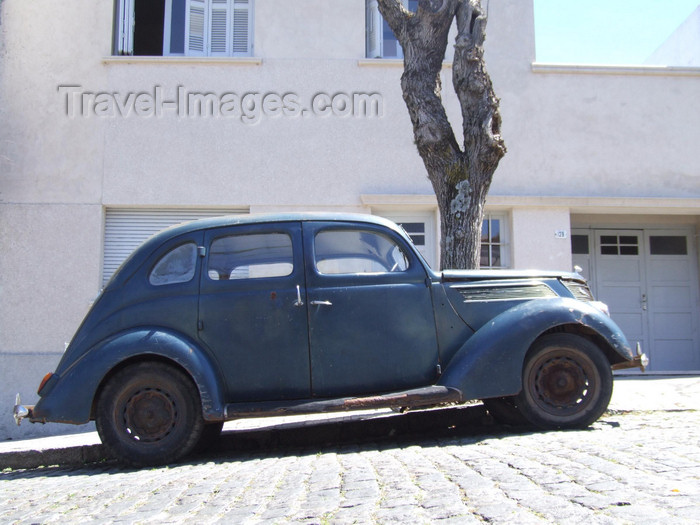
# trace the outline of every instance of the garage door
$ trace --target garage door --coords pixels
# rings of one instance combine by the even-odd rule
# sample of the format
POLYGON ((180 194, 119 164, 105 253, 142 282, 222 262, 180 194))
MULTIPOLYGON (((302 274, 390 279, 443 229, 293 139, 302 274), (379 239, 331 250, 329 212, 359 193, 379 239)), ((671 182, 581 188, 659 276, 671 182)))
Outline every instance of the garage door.
POLYGON ((152 235, 175 224, 205 218, 224 215, 247 213, 248 209, 234 208, 106 208, 105 213, 105 225, 103 259, 103 287, 124 260, 142 243, 152 235))
POLYGON ((572 247, 574 264, 580 266, 598 298, 609 305, 612 316, 633 344, 639 341, 651 359, 650 372, 700 372, 699 308, 697 258, 692 230, 615 230, 573 230, 572 247))

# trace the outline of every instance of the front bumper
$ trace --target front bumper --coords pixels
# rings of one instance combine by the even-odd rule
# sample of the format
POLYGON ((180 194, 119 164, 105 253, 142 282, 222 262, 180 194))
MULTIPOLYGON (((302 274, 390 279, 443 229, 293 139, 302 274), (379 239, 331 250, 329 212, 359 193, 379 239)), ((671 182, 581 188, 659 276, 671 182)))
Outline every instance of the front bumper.
POLYGON ((649 364, 649 359, 647 355, 643 353, 641 349, 641 346, 638 342, 636 348, 637 355, 633 359, 612 365, 612 370, 623 370, 633 368, 639 368, 644 373, 646 368, 649 364))

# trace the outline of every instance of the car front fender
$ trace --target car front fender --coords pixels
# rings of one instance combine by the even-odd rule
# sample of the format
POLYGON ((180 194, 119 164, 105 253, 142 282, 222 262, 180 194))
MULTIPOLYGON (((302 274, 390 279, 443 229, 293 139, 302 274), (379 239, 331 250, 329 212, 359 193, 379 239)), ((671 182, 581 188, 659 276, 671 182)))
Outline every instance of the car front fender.
POLYGON ((500 314, 487 323, 468 339, 451 360, 439 380, 438 385, 460 389, 463 400, 467 400, 516 395, 522 388, 522 368, 527 351, 535 340, 544 333, 559 326, 576 326, 585 328, 588 333, 598 335, 598 339, 603 340, 613 355, 619 355, 618 362, 634 359, 632 349, 619 327, 605 314, 587 303, 567 298, 533 300, 522 303, 500 314))
POLYGON ((225 406, 220 382, 213 362, 202 349, 183 336, 168 330, 142 328, 113 336, 96 345, 64 369, 59 369, 40 392, 41 399, 34 408, 31 420, 37 422, 57 422, 77 424, 87 423, 91 418, 93 402, 103 381, 115 367, 135 357, 149 357, 171 361, 182 367, 193 380, 199 390, 204 420, 223 420, 225 406))

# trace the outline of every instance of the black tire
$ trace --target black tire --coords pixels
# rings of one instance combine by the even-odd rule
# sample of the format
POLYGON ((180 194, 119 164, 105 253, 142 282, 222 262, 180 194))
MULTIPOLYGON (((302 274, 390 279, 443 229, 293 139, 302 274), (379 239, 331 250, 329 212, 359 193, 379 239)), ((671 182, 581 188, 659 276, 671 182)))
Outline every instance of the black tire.
POLYGON ((142 362, 122 369, 109 379, 100 392, 96 408, 96 427, 103 444, 121 462, 136 466, 160 465, 173 462, 189 453, 199 441, 204 427, 198 390, 188 376, 174 367, 158 362, 142 362))
POLYGON ((604 354, 598 347, 585 338, 571 334, 551 334, 538 339, 527 354, 523 370, 523 389, 515 400, 521 412, 532 424, 544 429, 564 429, 585 428, 598 419, 606 409, 609 403, 613 387, 611 366, 604 354))
POLYGON ((510 397, 490 398, 482 400, 486 408, 493 418, 499 423, 514 426, 524 426, 530 423, 521 412, 517 403, 515 396, 508 396, 510 397))
POLYGON ((205 452, 217 442, 221 434, 224 423, 223 421, 218 421, 220 422, 206 423, 204 425, 202 434, 195 448, 196 452, 205 452))

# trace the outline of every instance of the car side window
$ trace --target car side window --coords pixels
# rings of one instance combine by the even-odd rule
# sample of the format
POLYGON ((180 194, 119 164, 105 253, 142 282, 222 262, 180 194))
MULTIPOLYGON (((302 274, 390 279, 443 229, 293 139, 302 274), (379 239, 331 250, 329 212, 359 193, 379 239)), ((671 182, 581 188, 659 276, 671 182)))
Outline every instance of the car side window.
POLYGON ((237 234, 219 238, 212 242, 208 261, 207 276, 213 280, 229 280, 280 277, 290 275, 293 270, 293 251, 291 238, 288 234, 275 232, 258 234, 237 234))
POLYGON ((162 257, 158 261, 149 274, 149 281, 151 285, 158 286, 179 283, 189 282, 195 275, 197 253, 197 247, 196 243, 190 242, 176 247, 168 252, 162 257))
POLYGON ((405 253, 397 243, 386 235, 377 232, 365 230, 340 230, 330 229, 321 231, 316 234, 314 248, 316 269, 322 274, 370 274, 406 271, 409 266, 408 259, 405 253))

